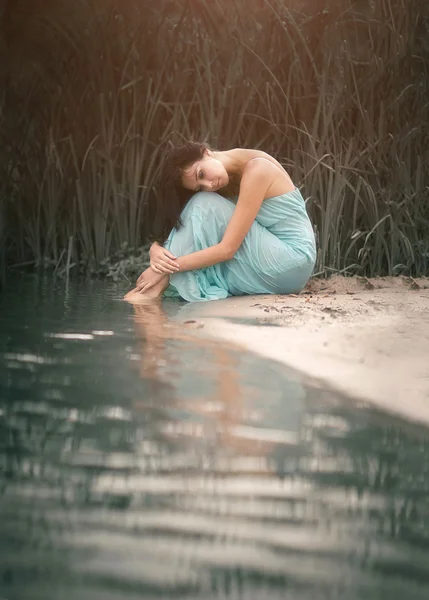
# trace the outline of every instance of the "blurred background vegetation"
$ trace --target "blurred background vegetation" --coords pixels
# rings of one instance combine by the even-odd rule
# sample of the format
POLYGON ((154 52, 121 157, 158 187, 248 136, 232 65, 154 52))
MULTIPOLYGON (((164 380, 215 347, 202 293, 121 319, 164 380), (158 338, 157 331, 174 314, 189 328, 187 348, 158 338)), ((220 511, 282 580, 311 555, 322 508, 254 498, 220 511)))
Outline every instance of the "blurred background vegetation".
POLYGON ((173 136, 208 141, 214 148, 225 149, 238 146, 260 148, 277 157, 302 189, 319 239, 318 273, 338 271, 366 275, 429 274, 428 130, 429 114, 429 5, 427 0, 75 0, 0 0, 1 53, 0 66, 0 259, 4 275, 6 266, 50 267, 58 274, 87 272, 112 274, 112 265, 141 267, 156 208, 157 180, 163 146, 173 136))

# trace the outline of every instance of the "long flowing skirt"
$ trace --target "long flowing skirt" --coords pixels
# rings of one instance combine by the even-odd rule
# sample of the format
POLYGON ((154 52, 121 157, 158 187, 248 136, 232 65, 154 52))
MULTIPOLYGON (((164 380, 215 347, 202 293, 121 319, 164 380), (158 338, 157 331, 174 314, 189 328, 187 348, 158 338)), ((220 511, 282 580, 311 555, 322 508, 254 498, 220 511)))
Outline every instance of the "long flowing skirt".
MULTIPOLYGON (((294 245, 281 239, 255 219, 241 246, 232 259, 203 269, 178 273, 171 276, 166 296, 179 296, 188 301, 204 301, 221 299, 231 296, 262 294, 287 294, 300 292, 310 277, 314 266, 314 259, 294 245)), ((173 229, 164 246, 178 257, 216 245, 221 241, 235 208, 234 203, 215 193, 199 192, 192 197, 182 212, 181 218, 183 225, 178 230, 173 229)))

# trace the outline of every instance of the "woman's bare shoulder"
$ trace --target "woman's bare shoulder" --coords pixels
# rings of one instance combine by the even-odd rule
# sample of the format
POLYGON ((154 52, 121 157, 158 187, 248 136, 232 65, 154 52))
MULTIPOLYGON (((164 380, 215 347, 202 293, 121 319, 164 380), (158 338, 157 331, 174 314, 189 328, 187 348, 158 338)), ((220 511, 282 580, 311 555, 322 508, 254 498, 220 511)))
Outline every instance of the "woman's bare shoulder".
POLYGON ((244 154, 242 156, 244 160, 243 177, 247 174, 248 178, 255 174, 255 168, 257 177, 265 173, 268 177, 272 177, 272 181, 267 192, 267 197, 278 195, 291 191, 296 188, 287 172, 280 163, 267 153, 259 150, 246 150, 247 161, 244 154))
POLYGON ((265 173, 275 175, 279 173, 279 170, 276 164, 269 160, 264 156, 255 156, 245 163, 243 171, 243 177, 247 174, 256 174, 256 176, 260 175, 265 173))
POLYGON ((229 152, 233 154, 243 163, 247 163, 256 158, 263 158, 275 165, 281 169, 284 170, 282 166, 274 157, 267 153, 261 150, 256 149, 240 148, 235 148, 229 151, 229 152))

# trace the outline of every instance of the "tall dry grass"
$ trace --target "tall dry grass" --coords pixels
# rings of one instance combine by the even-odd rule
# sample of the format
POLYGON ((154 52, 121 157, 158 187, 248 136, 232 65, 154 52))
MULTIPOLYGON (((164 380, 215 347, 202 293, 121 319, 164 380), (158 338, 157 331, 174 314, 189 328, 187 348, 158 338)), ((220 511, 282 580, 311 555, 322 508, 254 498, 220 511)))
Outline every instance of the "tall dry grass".
POLYGON ((261 148, 279 158, 304 192, 317 233, 319 248, 317 272, 353 272, 368 275, 397 274, 429 274, 428 101, 428 33, 429 11, 426 0, 341 1, 329 0, 228 0, 156 0, 77 0, 71 4, 63 0, 19 0, 11 6, 2 28, 8 56, 2 72, 6 82, 0 117, 7 125, 2 128, 2 180, 0 186, 0 213, 7 224, 0 233, 1 251, 10 264, 49 264, 62 271, 93 268, 126 244, 135 249, 149 238, 156 207, 160 154, 166 140, 173 132, 185 138, 205 139, 219 149, 239 146, 261 148))

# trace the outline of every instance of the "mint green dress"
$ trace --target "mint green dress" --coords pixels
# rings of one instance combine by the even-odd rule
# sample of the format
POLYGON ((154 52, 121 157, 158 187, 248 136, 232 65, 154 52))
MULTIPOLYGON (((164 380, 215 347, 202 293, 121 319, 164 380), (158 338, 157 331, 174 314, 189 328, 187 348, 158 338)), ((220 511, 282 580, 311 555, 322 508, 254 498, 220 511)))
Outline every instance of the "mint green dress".
MULTIPOLYGON (((316 258, 316 247, 313 229, 307 213, 304 200, 299 189, 264 200, 254 222, 239 249, 231 260, 198 270, 178 273, 171 276, 166 295, 180 297, 191 302, 223 299, 229 296, 261 294, 287 294, 301 291, 312 274, 316 258)), ((198 192, 188 202, 181 214, 182 227, 177 230, 173 228, 164 246, 178 257, 213 246, 221 241, 235 208, 235 203, 214 192, 198 192)))

